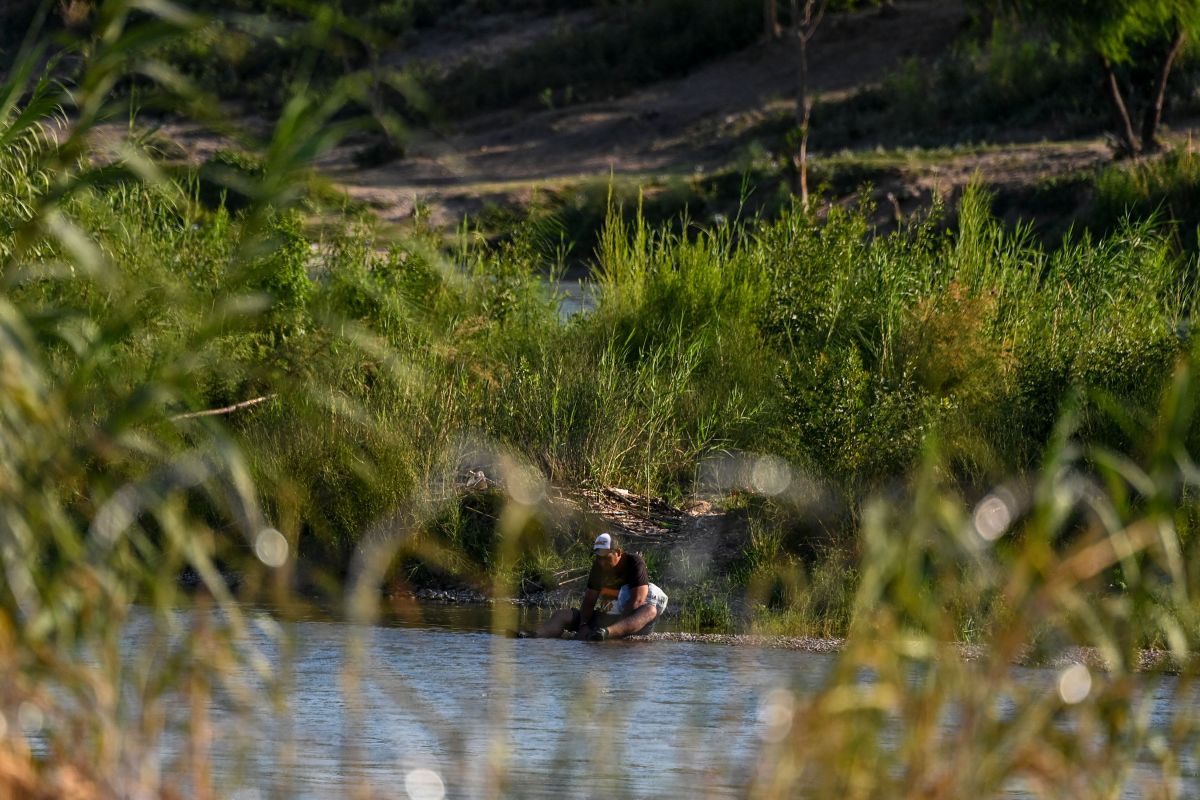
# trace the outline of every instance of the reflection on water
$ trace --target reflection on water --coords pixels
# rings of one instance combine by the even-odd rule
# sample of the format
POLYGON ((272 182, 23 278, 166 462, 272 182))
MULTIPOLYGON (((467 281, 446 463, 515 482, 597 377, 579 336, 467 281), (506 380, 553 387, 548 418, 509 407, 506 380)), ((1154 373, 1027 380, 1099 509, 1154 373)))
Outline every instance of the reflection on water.
POLYGON ((558 309, 560 317, 565 320, 578 314, 589 312, 595 308, 597 301, 594 289, 590 281, 574 279, 560 279, 554 283, 552 288, 558 299, 558 309))
MULTIPOLYGON (((213 712, 223 730, 212 752, 223 794, 245 799, 273 797, 330 798, 347 796, 357 787, 368 787, 374 797, 434 797, 439 780, 447 798, 490 796, 500 780, 511 797, 730 797, 742 795, 764 726, 759 709, 762 698, 778 687, 817 688, 832 664, 830 657, 778 650, 733 648, 679 643, 609 643, 602 645, 568 641, 512 640, 491 634, 491 616, 488 608, 421 607, 419 627, 400 619, 363 631, 365 646, 357 690, 346 683, 355 676, 346 649, 351 625, 317 618, 284 625, 294 652, 282 659, 277 644, 259 631, 256 642, 290 685, 286 714, 235 714, 228 702, 213 712)), ((536 623, 537 611, 522 610, 524 625, 536 623)), ((266 699, 267 686, 256 686, 266 699)))
MULTIPOLYGON (((247 800, 271 798, 408 797, 412 800, 469 797, 681 797, 720 798, 745 796, 760 747, 787 734, 794 696, 820 690, 834 666, 834 656, 779 650, 667 642, 588 643, 508 639, 491 634, 490 609, 430 605, 376 627, 358 628, 336 620, 316 619, 256 625, 252 636, 282 681, 279 705, 272 711, 270 689, 249 668, 239 677, 263 698, 251 713, 235 712, 232 698, 218 694, 213 713, 218 732, 212 754, 220 795, 247 800)), ((1169 725, 1179 697, 1169 677, 1150 687, 1153 726, 1169 725)), ((1023 682, 1055 692, 1055 671, 1023 670, 1023 682)), ((1140 797, 1155 771, 1135 769, 1125 796, 1140 797)), ((133 625, 127 645, 136 649, 147 626, 133 625)), ((536 612, 522 611, 521 624, 534 624, 536 612)), ((896 727, 885 725, 882 737, 895 739, 896 727)), ((958 724, 951 713, 943 724, 949 732, 958 724)), ((998 697, 998 714, 1012 713, 998 697)), ((177 753, 167 753, 167 770, 177 753)), ((1194 762, 1184 772, 1196 775, 1194 762)))
MULTIPOLYGON (((482 605, 423 603, 398 611, 394 610, 385 616, 381 623, 384 627, 397 627, 447 629, 464 632, 492 632, 495 615, 492 607, 482 605)), ((513 606, 501 611, 512 615, 510 627, 530 628, 535 627, 553 612, 535 607, 513 606)))

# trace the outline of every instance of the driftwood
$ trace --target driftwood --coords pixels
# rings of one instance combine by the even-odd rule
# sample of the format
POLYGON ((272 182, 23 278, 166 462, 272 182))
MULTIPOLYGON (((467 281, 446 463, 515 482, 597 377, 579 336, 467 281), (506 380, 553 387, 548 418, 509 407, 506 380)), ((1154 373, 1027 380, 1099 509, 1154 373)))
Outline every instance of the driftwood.
POLYGON ((678 541, 681 537, 684 512, 673 507, 661 499, 638 495, 625 489, 606 487, 598 491, 584 490, 580 492, 589 511, 600 516, 618 529, 618 535, 629 541, 644 543, 666 543, 678 541))
MULTIPOLYGON (((609 526, 621 542, 638 547, 661 545, 670 548, 683 544, 693 546, 722 539, 727 514, 702 501, 692 501, 679 508, 662 499, 643 495, 618 487, 604 487, 597 489, 570 489, 549 485, 546 498, 550 507, 564 519, 580 513, 597 517, 609 526)), ((474 467, 461 470, 447 488, 460 495, 486 491, 505 491, 505 484, 500 478, 474 467)), ((556 572, 552 577, 561 586, 582 578, 575 570, 556 572)))
POLYGON ((257 405, 261 403, 274 398, 275 394, 267 395, 239 402, 226 407, 185 413, 172 416, 170 421, 179 421, 203 417, 224 415, 257 405))

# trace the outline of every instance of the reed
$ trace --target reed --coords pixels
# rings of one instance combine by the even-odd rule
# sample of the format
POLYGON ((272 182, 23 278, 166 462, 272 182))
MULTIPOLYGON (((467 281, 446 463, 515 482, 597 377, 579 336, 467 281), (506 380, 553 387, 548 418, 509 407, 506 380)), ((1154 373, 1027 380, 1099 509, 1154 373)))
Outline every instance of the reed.
MULTIPOLYGON (((693 564, 704 580, 733 577, 759 630, 847 636, 819 690, 784 687, 763 700, 769 726, 744 792, 750 797, 1001 794, 1018 782, 1044 797, 1118 793, 1144 752, 1168 787, 1189 768, 1173 755, 1195 743, 1196 715, 1185 705, 1169 727, 1151 731, 1140 712, 1143 686, 1189 696, 1197 637, 1196 383, 1191 332, 1195 267, 1155 222, 1131 220, 1107 238, 1081 235, 1052 250, 992 219, 982 190, 967 193, 952 230, 935 214, 887 237, 873 236, 864 209, 834 210, 822 218, 793 207, 776 220, 660 229, 612 214, 596 256, 596 310, 565 319, 543 277, 545 247, 532 228, 490 247, 467 233, 450 249, 428 234, 385 243, 361 217, 312 228, 298 207, 310 162, 330 141, 353 90, 288 99, 239 212, 204 207, 195 180, 171 178, 136 127, 104 152, 93 144, 99 124, 124 109, 113 92, 135 67, 188 100, 190 89, 155 66, 153 49, 193 30, 197 20, 170 4, 109 2, 100 8, 68 93, 33 76, 41 53, 32 43, 0 89, 0 286, 0 721, 0 794, 11 796, 216 796, 210 746, 225 720, 287 714, 289 634, 239 603, 269 601, 283 618, 308 602, 296 586, 319 587, 351 621, 343 679, 352 711, 383 597, 422 569, 512 595, 524 580, 570 573, 586 533, 554 513, 553 486, 619 484, 678 499, 705 490, 732 504, 770 503, 731 577, 726 564, 693 564), (703 483, 697 476, 706 457, 770 459, 773 480, 703 483), (458 488, 465 467, 482 467, 500 488, 468 509, 458 488), (1179 674, 1174 683, 1134 677, 1150 646, 1179 674), (1013 663, 1052 664, 1055 691, 1032 688, 1013 663), (822 529, 828 549, 815 551, 783 525, 786 516, 822 529), (149 625, 151 647, 134 654, 121 646, 130 625, 149 625), (1082 645, 1088 666, 1060 663, 1082 645), (182 574, 195 575, 201 590, 184 593, 182 574)), ((678 587, 696 627, 735 628, 735 602, 678 587)), ((494 627, 511 625, 513 610, 499 604, 494 627)), ((497 794, 505 794, 504 763, 495 762, 497 794)), ((497 685, 517 679, 496 660, 497 685)))

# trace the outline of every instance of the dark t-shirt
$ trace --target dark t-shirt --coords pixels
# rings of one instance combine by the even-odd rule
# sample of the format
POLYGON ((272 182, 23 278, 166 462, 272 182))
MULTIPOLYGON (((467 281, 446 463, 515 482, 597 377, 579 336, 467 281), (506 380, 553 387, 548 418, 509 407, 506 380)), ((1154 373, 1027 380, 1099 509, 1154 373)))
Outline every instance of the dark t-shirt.
POLYGON ((595 590, 614 597, 623 585, 634 587, 646 585, 650 583, 645 562, 641 555, 636 553, 624 552, 615 568, 609 569, 598 561, 594 561, 588 577, 587 588, 595 590))

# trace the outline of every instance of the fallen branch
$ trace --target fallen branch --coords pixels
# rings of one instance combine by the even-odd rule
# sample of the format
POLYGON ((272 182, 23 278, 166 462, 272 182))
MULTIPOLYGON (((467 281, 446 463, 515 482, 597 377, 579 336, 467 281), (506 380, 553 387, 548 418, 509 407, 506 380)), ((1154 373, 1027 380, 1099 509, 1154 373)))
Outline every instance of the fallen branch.
POLYGON ((240 402, 226 407, 179 414, 171 417, 171 421, 179 421, 202 417, 222 415, 228 414, 245 408, 253 406, 274 398, 275 394, 267 395, 240 402))

